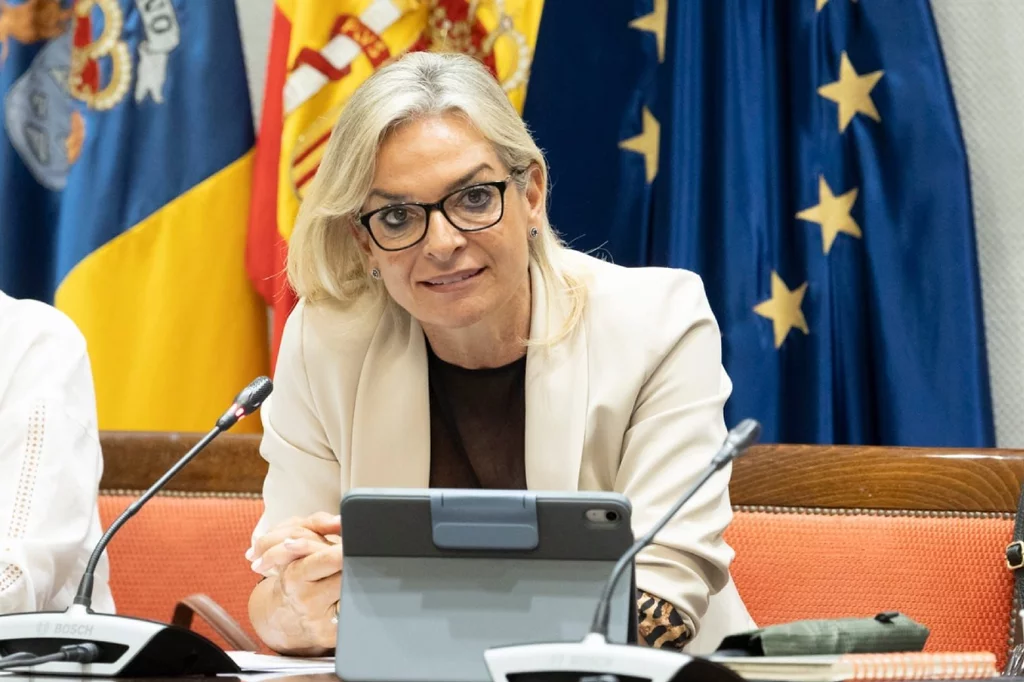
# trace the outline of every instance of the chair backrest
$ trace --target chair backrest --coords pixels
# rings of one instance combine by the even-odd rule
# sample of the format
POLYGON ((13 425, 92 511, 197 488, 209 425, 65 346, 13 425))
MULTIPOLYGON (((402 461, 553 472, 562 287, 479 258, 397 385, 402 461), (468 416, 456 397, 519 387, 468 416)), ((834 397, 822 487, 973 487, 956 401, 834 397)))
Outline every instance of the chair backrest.
MULTIPOLYGON (((255 641, 259 640, 252 628, 247 613, 248 597, 258 579, 244 559, 251 532, 262 511, 262 502, 254 496, 171 495, 156 497, 126 525, 109 546, 108 553, 111 564, 111 588, 116 607, 120 614, 169 623, 176 603, 192 594, 206 594, 224 608, 255 641)), ((101 519, 106 527, 134 500, 134 496, 103 494, 100 499, 101 519)), ((230 648, 207 624, 197 619, 192 628, 225 649, 230 648)))
POLYGON ((1013 579, 1004 562, 1004 550, 1012 535, 1014 511, 1024 472, 1024 453, 1017 451, 976 451, 898 448, 762 446, 736 462, 730 490, 736 514, 725 536, 738 554, 731 572, 754 620, 763 625, 809 618, 870 617, 881 611, 899 610, 932 630, 925 649, 933 651, 992 650, 1003 664, 1011 636, 1013 579))
MULTIPOLYGON (((258 642, 248 617, 247 599, 258 579, 243 557, 263 507, 260 492, 267 464, 258 454, 259 436, 224 434, 167 484, 166 492, 152 499, 115 537, 108 549, 111 565, 111 589, 119 613, 169 623, 175 604, 189 595, 203 593, 215 600, 258 642)), ((100 515, 105 529, 138 496, 178 460, 200 437, 193 434, 106 432, 100 434, 105 466, 101 484, 100 515)), ((226 649, 226 643, 198 618, 192 628, 226 649)))
MULTIPOLYGON (((730 491, 736 514, 725 536, 738 553, 732 571, 740 593, 759 625, 807 618, 860 617, 897 609, 931 628, 928 650, 989 650, 1004 660, 1011 633, 1012 577, 1003 563, 1003 551, 1012 534, 1013 516, 1024 471, 1024 451, 915 449, 826 446, 757 446, 735 463, 730 491)), ((192 593, 206 593, 220 603, 252 636, 246 602, 256 579, 242 556, 263 506, 259 498, 267 463, 258 456, 259 436, 226 434, 169 483, 167 490, 127 525, 111 545, 112 588, 120 613, 167 621, 176 602, 192 593)), ((101 436, 105 461, 100 512, 107 525, 137 493, 150 485, 199 438, 193 434, 104 432, 101 436)))

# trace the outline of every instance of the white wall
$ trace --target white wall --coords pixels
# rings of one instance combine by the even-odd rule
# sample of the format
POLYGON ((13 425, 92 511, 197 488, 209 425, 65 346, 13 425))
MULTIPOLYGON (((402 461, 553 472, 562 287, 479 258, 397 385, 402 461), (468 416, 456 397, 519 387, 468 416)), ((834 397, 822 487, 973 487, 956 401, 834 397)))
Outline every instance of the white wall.
POLYGON ((274 0, 235 0, 239 19, 254 115, 254 119, 258 125, 264 92, 265 73, 274 0))
POLYGON ((967 147, 971 174, 992 389, 998 444, 1005 447, 1024 447, 1024 263, 1024 80, 1024 3, 1019 0, 931 0, 943 47, 967 147))
MULTIPOLYGON (((970 162, 992 387, 998 445, 1024 448, 1024 39, 1024 0, 931 0, 961 118, 970 162)), ((256 122, 262 102, 273 0, 237 0, 256 122)))

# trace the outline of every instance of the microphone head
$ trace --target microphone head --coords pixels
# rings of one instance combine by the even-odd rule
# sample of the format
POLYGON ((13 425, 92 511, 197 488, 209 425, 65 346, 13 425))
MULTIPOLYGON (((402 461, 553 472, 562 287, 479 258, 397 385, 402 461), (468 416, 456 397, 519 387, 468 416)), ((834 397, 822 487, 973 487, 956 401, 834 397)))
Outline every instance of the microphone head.
POLYGON ((753 419, 748 418, 729 431, 721 448, 712 460, 712 464, 716 469, 724 466, 740 455, 759 438, 761 431, 761 424, 753 419))
POLYGON ((218 420, 216 426, 222 430, 230 429, 241 419, 255 412, 271 394, 273 387, 271 380, 265 376, 260 376, 254 380, 236 396, 232 405, 218 420))
POLYGON ((235 404, 240 408, 244 409, 244 415, 250 414, 260 407, 273 390, 273 385, 271 380, 265 376, 260 376, 252 381, 248 386, 241 391, 235 399, 235 404))
POLYGON ((740 454, 756 442, 760 436, 762 427, 758 421, 748 418, 742 421, 728 433, 726 441, 735 451, 735 456, 740 454))

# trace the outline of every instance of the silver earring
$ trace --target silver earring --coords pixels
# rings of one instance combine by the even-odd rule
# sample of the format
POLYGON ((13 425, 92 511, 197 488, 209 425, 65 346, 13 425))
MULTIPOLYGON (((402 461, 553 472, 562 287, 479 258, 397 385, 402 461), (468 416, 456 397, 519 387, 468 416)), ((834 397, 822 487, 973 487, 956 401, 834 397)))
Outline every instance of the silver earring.
POLYGON ((539 233, 539 232, 538 228, 534 227, 532 227, 529 232, 529 235, 531 239, 533 239, 537 237, 539 233))
POLYGON ((378 268, 373 268, 370 272, 370 276, 375 280, 380 280, 381 278, 381 274, 378 268))

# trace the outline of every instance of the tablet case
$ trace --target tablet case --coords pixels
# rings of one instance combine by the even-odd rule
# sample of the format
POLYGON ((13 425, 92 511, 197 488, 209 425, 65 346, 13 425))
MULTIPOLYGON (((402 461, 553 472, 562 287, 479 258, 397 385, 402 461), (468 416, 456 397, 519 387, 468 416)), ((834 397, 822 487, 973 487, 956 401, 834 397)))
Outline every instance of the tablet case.
MULTIPOLYGON (((345 552, 335 671, 345 682, 490 682, 482 654, 489 647, 538 642, 579 641, 589 629, 597 601, 616 561, 633 543, 628 499, 616 493, 459 490, 366 489, 349 491, 342 503, 342 540, 345 552), (615 515, 614 522, 594 520, 603 511, 615 515)), ((636 642, 636 601, 632 574, 626 574, 617 587, 612 606, 611 642, 636 642)))

